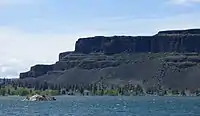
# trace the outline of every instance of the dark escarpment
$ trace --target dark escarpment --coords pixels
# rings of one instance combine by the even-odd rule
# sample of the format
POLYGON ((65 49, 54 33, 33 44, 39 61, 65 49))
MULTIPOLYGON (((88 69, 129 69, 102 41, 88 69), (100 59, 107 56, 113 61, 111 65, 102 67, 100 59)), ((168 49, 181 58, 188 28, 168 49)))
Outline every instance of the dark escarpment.
POLYGON ((61 53, 59 55, 59 60, 55 64, 49 65, 37 65, 32 67, 30 71, 20 74, 20 79, 28 79, 30 78, 42 81, 45 80, 50 83, 65 84, 88 84, 93 83, 97 81, 102 77, 106 80, 106 83, 121 84, 130 82, 137 83, 141 83, 144 85, 149 86, 157 84, 161 84, 165 87, 174 88, 200 88, 200 83, 199 85, 200 78, 197 76, 200 75, 200 54, 199 56, 200 48, 200 29, 190 29, 188 30, 180 30, 162 31, 152 36, 116 36, 108 37, 100 36, 85 38, 80 38, 76 43, 74 51, 61 53))
POLYGON ((199 52, 200 50, 200 31, 197 29, 190 29, 192 30, 188 30, 166 31, 162 31, 157 34, 153 36, 139 36, 135 37, 127 36, 120 36, 106 37, 100 36, 87 38, 83 38, 79 39, 76 43, 75 52, 86 53, 86 54, 94 52, 102 52, 106 54, 113 54, 126 52, 127 53, 133 53, 150 52, 154 53, 163 52, 199 52))

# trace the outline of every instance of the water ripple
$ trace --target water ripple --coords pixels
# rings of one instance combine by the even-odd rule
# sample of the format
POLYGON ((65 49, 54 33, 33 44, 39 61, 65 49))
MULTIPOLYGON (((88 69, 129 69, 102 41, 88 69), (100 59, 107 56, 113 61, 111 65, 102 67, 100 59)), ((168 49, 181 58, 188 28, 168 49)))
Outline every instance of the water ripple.
POLYGON ((86 97, 88 98, 80 97, 58 97, 56 102, 31 102, 19 101, 23 98, 14 99, 16 98, 4 98, 0 99, 0 116, 95 116, 151 116, 200 116, 200 98, 196 97, 197 98, 184 97, 186 98, 179 97, 175 98, 165 97, 152 97, 154 98, 148 97, 86 97))

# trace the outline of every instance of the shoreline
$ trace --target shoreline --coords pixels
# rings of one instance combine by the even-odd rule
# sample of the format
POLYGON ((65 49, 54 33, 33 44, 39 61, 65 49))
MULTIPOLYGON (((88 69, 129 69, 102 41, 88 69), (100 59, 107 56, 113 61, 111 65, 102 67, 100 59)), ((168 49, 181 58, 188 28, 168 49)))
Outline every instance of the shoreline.
POLYGON ((51 89, 47 87, 39 89, 23 87, 7 85, 8 86, 2 86, 0 89, 0 96, 32 96, 36 94, 40 95, 57 96, 101 96, 131 96, 129 97, 138 96, 144 96, 149 97, 153 96, 155 97, 159 96, 178 97, 196 97, 200 96, 200 90, 193 91, 189 90, 178 90, 150 88, 151 89, 146 89, 140 86, 141 85, 127 87, 109 88, 98 88, 95 86, 91 86, 90 88, 86 87, 80 87, 62 88, 60 87, 56 89, 51 89))
MULTIPOLYGON (((51 95, 49 96, 58 97, 200 97, 200 96, 192 95, 185 95, 187 96, 179 95, 165 95, 161 96, 157 95, 51 95)), ((27 96, 13 95, 7 95, 3 96, 1 95, 0 97, 25 97, 27 96)), ((29 96, 31 95, 26 95, 29 96)))

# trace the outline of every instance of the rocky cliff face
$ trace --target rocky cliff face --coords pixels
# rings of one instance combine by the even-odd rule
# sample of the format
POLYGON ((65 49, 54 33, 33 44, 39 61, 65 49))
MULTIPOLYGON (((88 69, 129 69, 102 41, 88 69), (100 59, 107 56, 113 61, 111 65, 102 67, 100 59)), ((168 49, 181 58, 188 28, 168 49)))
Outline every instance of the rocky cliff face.
POLYGON ((37 65, 32 67, 30 71, 20 74, 21 79, 31 78, 35 78, 39 80, 48 80, 49 82, 56 83, 69 84, 92 83, 96 81, 101 77, 107 78, 111 82, 120 82, 115 80, 119 80, 129 82, 130 80, 135 81, 142 81, 146 80, 146 85, 152 85, 156 83, 161 83, 167 87, 188 88, 195 88, 200 87, 200 85, 197 83, 199 79, 197 75, 200 74, 200 57, 198 53, 200 50, 200 29, 192 29, 188 30, 181 30, 163 31, 159 32, 155 35, 151 36, 139 36, 135 37, 129 36, 119 36, 107 37, 99 36, 87 38, 80 38, 76 43, 75 47, 75 51, 60 53, 59 57, 59 61, 54 64, 50 65, 37 65))
POLYGON ((39 76, 41 76, 45 74, 49 71, 53 71, 53 65, 36 65, 32 67, 31 67, 30 71, 24 73, 20 73, 20 78, 23 79, 28 77, 35 78, 39 76))
POLYGON ((126 52, 127 53, 131 53, 152 52, 152 53, 159 52, 199 52, 200 50, 200 30, 196 29, 190 29, 192 30, 187 30, 167 31, 162 31, 157 34, 153 36, 140 36, 136 37, 126 36, 120 36, 106 37, 100 36, 87 38, 83 38, 79 39, 76 43, 75 50, 75 52, 86 53, 98 52, 102 52, 106 54, 113 54, 126 52))

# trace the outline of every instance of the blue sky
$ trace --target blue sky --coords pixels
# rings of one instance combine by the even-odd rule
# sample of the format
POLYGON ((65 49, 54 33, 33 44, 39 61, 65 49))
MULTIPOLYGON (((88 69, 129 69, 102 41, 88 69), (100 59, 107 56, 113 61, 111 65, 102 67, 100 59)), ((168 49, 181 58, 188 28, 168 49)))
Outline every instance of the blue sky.
POLYGON ((196 28, 200 27, 200 0, 123 0, 0 0, 0 55, 2 56, 0 59, 0 77, 17 77, 20 72, 28 70, 33 65, 37 63, 54 63, 58 58, 58 53, 74 49, 75 42, 79 37, 83 37, 99 35, 104 35, 108 36, 113 35, 151 35, 156 33, 160 30, 196 28))
MULTIPOLYGON (((112 23, 113 22, 123 22, 124 20, 129 21, 140 19, 147 19, 164 18, 194 13, 198 14, 200 9, 198 2, 194 2, 192 6, 185 6, 185 4, 189 4, 189 2, 184 2, 178 5, 169 0, 151 0, 151 2, 147 2, 146 0, 124 0, 126 1, 118 0, 101 0, 97 1, 91 0, 81 0, 77 1, 69 0, 28 0, 28 2, 23 2, 27 0, 7 0, 11 2, 9 2, 3 6, 0 10, 0 16, 4 18, 0 18, 0 25, 6 26, 10 26, 18 28, 29 33, 42 33, 46 32, 63 33, 68 33, 81 31, 85 28, 89 30, 107 30, 107 26, 112 32, 112 25, 117 25, 112 23), (22 1, 17 3, 12 1, 22 1), (107 24, 107 22, 111 22, 112 24, 107 24), (106 23, 106 26, 103 25, 106 23)), ((179 1, 185 1, 183 0, 176 0, 179 1)), ((123 29, 124 32, 127 31, 123 29)))

